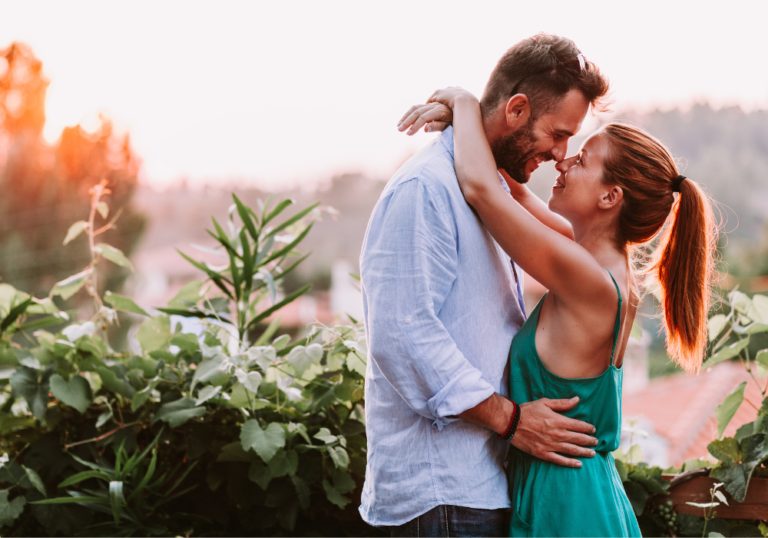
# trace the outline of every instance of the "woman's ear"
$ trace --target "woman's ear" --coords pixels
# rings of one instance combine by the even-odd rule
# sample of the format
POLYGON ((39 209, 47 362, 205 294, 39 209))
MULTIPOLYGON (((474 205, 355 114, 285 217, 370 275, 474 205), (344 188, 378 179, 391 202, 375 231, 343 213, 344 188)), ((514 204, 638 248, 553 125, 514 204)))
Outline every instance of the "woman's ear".
POLYGON ((623 191, 621 187, 617 185, 613 185, 603 192, 599 200, 598 205, 599 209, 610 209, 617 206, 623 199, 623 191))
POLYGON ((507 101, 505 108, 505 117, 508 128, 509 127, 514 131, 527 123, 531 114, 529 98, 523 94, 516 94, 507 101))

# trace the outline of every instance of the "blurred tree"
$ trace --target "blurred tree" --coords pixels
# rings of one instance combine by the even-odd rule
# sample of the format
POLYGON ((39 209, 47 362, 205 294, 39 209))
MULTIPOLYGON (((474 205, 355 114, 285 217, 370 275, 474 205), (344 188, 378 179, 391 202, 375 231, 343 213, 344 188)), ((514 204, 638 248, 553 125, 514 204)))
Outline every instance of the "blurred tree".
MULTIPOLYGON (((93 133, 86 132, 80 125, 65 128, 57 142, 51 147, 44 142, 42 132, 45 122, 45 101, 48 84, 42 69, 42 62, 36 58, 30 47, 22 43, 14 43, 0 52, 0 193, 0 279, 38 296, 46 295, 54 283, 82 269, 90 259, 83 235, 65 248, 62 243, 69 225, 78 220, 87 220, 89 204, 88 190, 102 179, 107 179, 112 195, 106 200, 114 211, 123 208, 116 231, 109 231, 108 241, 128 255, 139 238, 144 226, 144 217, 131 208, 130 199, 136 186, 139 163, 130 146, 128 135, 118 136, 107 118, 101 116, 99 128, 93 133)), ((115 289, 127 275, 125 271, 110 264, 104 264, 102 282, 109 289, 115 289)), ((97 226, 105 224, 106 220, 98 216, 97 226)))

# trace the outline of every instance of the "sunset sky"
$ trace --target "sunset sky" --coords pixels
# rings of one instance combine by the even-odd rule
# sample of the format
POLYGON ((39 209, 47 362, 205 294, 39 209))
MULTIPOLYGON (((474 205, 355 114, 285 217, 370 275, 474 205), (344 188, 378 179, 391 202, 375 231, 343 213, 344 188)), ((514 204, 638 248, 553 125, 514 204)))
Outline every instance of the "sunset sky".
POLYGON ((479 95, 498 57, 517 40, 541 31, 568 36, 612 79, 616 109, 687 106, 696 101, 768 108, 765 27, 768 11, 767 1, 715 3, 671 1, 619 2, 498 1, 382 2, 195 2, 191 1, 67 2, 0 1, 0 48, 17 39, 32 46, 50 80, 46 137, 53 141, 64 126, 82 122, 87 128, 101 110, 130 132, 136 151, 143 160, 142 182, 165 187, 185 177, 192 184, 237 181, 274 189, 300 184, 313 185, 339 172, 355 171, 386 179, 400 163, 434 136, 421 134, 411 140, 395 130, 396 121, 411 104, 425 100, 437 87, 460 85, 479 95))

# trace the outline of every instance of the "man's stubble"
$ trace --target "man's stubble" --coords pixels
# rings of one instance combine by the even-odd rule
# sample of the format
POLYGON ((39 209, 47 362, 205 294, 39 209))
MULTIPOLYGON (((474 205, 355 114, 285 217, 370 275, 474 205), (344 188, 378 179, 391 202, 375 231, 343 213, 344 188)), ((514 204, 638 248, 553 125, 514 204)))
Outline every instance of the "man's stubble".
POLYGON ((533 122, 530 118, 527 123, 519 129, 513 133, 497 140, 491 145, 492 152, 496 162, 497 167, 506 171, 510 176, 514 180, 521 184, 527 183, 530 179, 530 175, 526 170, 526 162, 535 155, 536 140, 533 131, 533 122))

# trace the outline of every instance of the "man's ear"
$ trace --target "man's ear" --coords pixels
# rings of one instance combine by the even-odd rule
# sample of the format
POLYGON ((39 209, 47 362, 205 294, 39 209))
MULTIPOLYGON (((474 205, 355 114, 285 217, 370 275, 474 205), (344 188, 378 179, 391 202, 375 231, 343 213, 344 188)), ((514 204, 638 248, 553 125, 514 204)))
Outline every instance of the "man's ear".
POLYGON ((610 209, 615 207, 620 204, 623 199, 623 189, 617 185, 612 185, 601 196, 598 203, 598 207, 601 209, 610 209))
POLYGON ((528 97, 524 94, 516 94, 507 101, 505 108, 505 118, 507 126, 511 128, 514 131, 527 123, 531 114, 530 103, 528 97))

